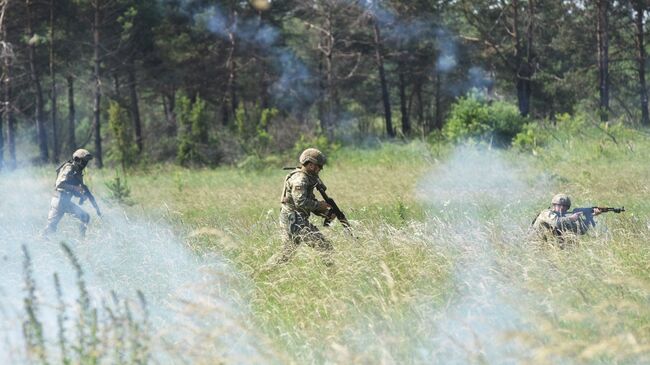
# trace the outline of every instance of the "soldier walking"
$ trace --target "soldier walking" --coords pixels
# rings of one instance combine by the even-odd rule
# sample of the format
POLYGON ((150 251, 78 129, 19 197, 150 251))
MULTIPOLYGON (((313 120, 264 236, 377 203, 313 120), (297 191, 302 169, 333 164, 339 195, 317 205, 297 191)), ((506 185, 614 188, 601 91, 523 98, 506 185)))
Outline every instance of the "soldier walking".
MULTIPOLYGON (((72 202, 72 197, 75 196, 84 199, 89 192, 83 182, 83 171, 88 163, 93 157, 91 153, 84 149, 77 149, 72 156, 73 158, 60 166, 57 170, 57 178, 55 184, 55 192, 52 198, 49 212, 47 220, 47 226, 44 232, 44 236, 56 232, 58 224, 66 213, 70 214, 80 221, 80 235, 84 237, 90 218, 89 214, 76 204, 72 202)), ((98 208, 97 210, 98 215, 100 215, 98 208)))
POLYGON ((333 249, 332 245, 313 224, 309 223, 309 216, 313 214, 325 217, 330 213, 330 205, 323 201, 317 200, 314 194, 314 189, 317 184, 322 184, 319 174, 326 162, 326 156, 316 148, 308 148, 302 152, 299 158, 300 166, 288 174, 285 179, 281 199, 280 223, 283 246, 282 251, 269 259, 266 267, 270 267, 287 262, 295 253, 299 246, 303 243, 321 252, 324 263, 328 266, 333 266, 331 255, 333 249))

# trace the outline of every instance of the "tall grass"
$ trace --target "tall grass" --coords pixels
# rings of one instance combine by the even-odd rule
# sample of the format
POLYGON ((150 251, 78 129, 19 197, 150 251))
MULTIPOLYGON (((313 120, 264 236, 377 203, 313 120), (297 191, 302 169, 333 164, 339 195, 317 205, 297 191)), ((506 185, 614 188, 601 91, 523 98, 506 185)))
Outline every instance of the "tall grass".
POLYGON ((146 301, 140 292, 138 304, 138 316, 132 310, 128 300, 121 300, 114 294, 111 301, 106 301, 101 305, 92 301, 86 287, 83 269, 76 255, 67 244, 61 243, 61 247, 75 272, 77 293, 74 305, 66 300, 58 273, 54 273, 53 278, 57 304, 47 302, 48 298, 39 299, 38 289, 34 278, 30 253, 26 246, 22 246, 24 261, 24 282, 25 286, 24 309, 26 316, 23 322, 23 336, 26 347, 25 352, 27 361, 31 363, 48 364, 99 364, 103 363, 136 364, 147 364, 150 358, 148 344, 150 338, 146 301), (48 314, 51 312, 47 306, 55 307, 56 327, 45 327, 43 323, 49 321, 48 314), (45 328, 56 328, 56 334, 46 333, 45 328))
MULTIPOLYGON (((279 197, 285 172, 278 169, 242 170, 231 168, 192 170, 158 165, 130 177, 131 197, 139 204, 125 209, 128 213, 171 221, 195 252, 221 254, 241 273, 244 289, 231 292, 250 308, 250 324, 261 332, 261 345, 274 356, 236 359, 241 363, 483 364, 488 363, 519 363, 638 364, 650 361, 650 227, 648 194, 650 142, 645 134, 616 126, 580 126, 559 123, 546 129, 550 136, 545 146, 536 148, 534 154, 514 151, 465 153, 450 146, 431 147, 423 143, 387 144, 364 149, 342 148, 334 153, 321 175, 330 193, 350 219, 357 239, 347 236, 340 225, 321 229, 334 246, 334 268, 325 267, 316 251, 302 247, 292 261, 265 273, 259 270, 281 246, 278 228, 279 197), (571 194, 575 206, 605 205, 626 207, 627 213, 600 215, 597 228, 565 249, 536 240, 527 232, 531 221, 557 191, 571 194)), ((58 351, 61 362, 75 363, 92 348, 101 355, 97 361, 142 363, 149 360, 146 322, 133 321, 130 304, 117 307, 114 300, 112 307, 61 314, 58 351), (69 323, 73 319, 84 324, 83 332, 98 339, 80 343, 69 323)), ((194 355, 191 360, 208 363, 223 361, 211 344, 234 339, 223 333, 208 333, 199 325, 192 327, 193 337, 178 342, 194 355)), ((29 325, 30 344, 36 359, 51 361, 53 350, 46 338, 39 340, 37 321, 29 325)), ((192 310, 218 314, 221 309, 205 304, 192 310)), ((32 297, 34 318, 39 319, 39 297, 32 297)), ((111 179, 111 172, 94 176, 98 181, 111 179)), ((80 293, 78 307, 88 303, 80 293)))

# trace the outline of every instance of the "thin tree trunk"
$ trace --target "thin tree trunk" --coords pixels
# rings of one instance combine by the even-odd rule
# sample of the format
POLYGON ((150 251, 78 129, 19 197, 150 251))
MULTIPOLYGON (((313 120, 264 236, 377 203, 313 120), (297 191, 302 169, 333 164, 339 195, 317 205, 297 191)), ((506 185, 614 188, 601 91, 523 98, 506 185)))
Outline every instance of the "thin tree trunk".
MULTIPOLYGON (((1 172, 4 168, 4 135, 3 131, 4 121, 4 116, 7 114, 3 112, 0 116, 0 170, 1 172)), ((0 82, 0 87, 5 88, 5 83, 4 76, 0 82)))
POLYGON ((49 66, 51 85, 51 93, 50 97, 51 107, 51 113, 52 139, 53 146, 52 153, 52 162, 57 163, 60 153, 60 145, 58 135, 57 110, 57 99, 55 67, 54 52, 54 0, 50 0, 50 36, 49 59, 49 66))
POLYGON ((400 104, 400 108, 402 123, 402 132, 405 136, 409 136, 411 132, 411 125, 409 113, 408 104, 406 93, 406 82, 403 67, 401 67, 398 73, 399 79, 399 86, 400 104))
POLYGON ((32 25, 32 4, 31 0, 26 0, 27 14, 27 34, 29 38, 28 55, 30 70, 30 77, 34 88, 36 99, 35 113, 37 137, 39 148, 39 159, 41 163, 46 163, 48 159, 48 155, 47 134, 45 129, 44 112, 44 105, 43 95, 40 78, 36 64, 36 45, 34 39, 35 34, 32 25))
POLYGON ((143 141, 141 120, 140 116, 139 107, 139 101, 137 91, 137 82, 135 66, 135 61, 131 56, 128 71, 128 85, 129 89, 130 101, 131 115, 134 127, 136 145, 139 153, 143 152, 143 141))
POLYGON ((95 85, 94 90, 93 119, 93 123, 95 163, 98 169, 103 167, 102 145, 101 136, 100 114, 101 92, 100 67, 100 33, 99 29, 100 23, 100 9, 99 0, 95 0, 94 5, 93 40, 93 56, 94 68, 93 73, 95 85))
POLYGON ((609 0, 599 0, 597 3, 597 30, 598 52, 599 85, 600 109, 601 122, 608 122, 609 106, 609 73, 608 69, 609 63, 609 27, 608 6, 609 0))
POLYGON ((235 56, 237 49, 237 41, 234 30, 237 26, 237 12, 233 10, 231 14, 231 25, 228 34, 228 38, 230 45, 226 62, 226 67, 228 71, 228 78, 222 100, 222 125, 227 126, 230 121, 230 116, 235 117, 238 104, 236 92, 236 78, 237 66, 235 56))
POLYGON ((435 97, 434 101, 435 105, 434 128, 438 130, 441 130, 443 126, 442 113, 442 90, 441 73, 436 70, 434 83, 435 93, 435 97))
POLYGON ((7 124, 5 149, 8 151, 9 157, 6 166, 10 169, 14 169, 16 166, 16 153, 15 142, 16 132, 15 121, 13 113, 13 100, 12 85, 13 81, 12 77, 11 58, 8 53, 4 58, 3 67, 4 119, 7 124))
POLYGON ((166 131, 169 137, 173 137, 177 136, 178 129, 176 117, 175 112, 175 90, 171 90, 168 92, 163 92, 162 96, 163 102, 163 106, 166 119, 166 131))
POLYGON ((387 135, 391 138, 395 137, 395 133, 392 124, 392 119, 389 94, 387 82, 385 74, 382 51, 382 43, 380 29, 375 18, 372 19, 374 33, 375 49, 375 55, 379 73, 385 118, 385 123, 387 135))
POLYGON ((5 93, 5 119, 7 123, 6 140, 6 148, 9 154, 9 160, 8 167, 11 169, 15 169, 17 165, 16 154, 16 125, 13 110, 13 90, 11 74, 11 65, 7 66, 5 93))
POLYGON ((68 101, 68 143, 69 147, 68 148, 72 150, 76 149, 77 143, 76 144, 75 122, 75 118, 74 89, 74 78, 70 73, 67 77, 68 101))
POLYGON ((530 112, 530 101, 532 93, 532 84, 531 80, 534 72, 532 48, 533 38, 534 6, 534 0, 529 0, 527 8, 528 10, 528 24, 526 32, 526 40, 525 47, 522 43, 520 33, 519 2, 515 0, 512 4, 513 10, 513 36, 515 39, 515 57, 517 65, 516 76, 516 86, 519 112, 523 116, 527 116, 530 112))
POLYGON ((641 124, 646 127, 650 126, 650 118, 648 108, 648 95, 645 76, 645 70, 646 56, 644 38, 644 15, 646 8, 646 0, 635 0, 633 4, 635 12, 636 41, 637 51, 637 59, 639 83, 639 90, 641 114, 641 124))

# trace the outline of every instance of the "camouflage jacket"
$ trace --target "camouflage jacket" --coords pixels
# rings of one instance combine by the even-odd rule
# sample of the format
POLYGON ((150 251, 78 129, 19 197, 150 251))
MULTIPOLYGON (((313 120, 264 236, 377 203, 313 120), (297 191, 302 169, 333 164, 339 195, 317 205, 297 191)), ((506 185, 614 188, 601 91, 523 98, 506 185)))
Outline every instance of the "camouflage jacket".
POLYGON ((317 176, 310 175, 302 169, 296 169, 287 175, 285 179, 281 200, 282 206, 282 210, 286 212, 297 212, 302 216, 306 218, 312 213, 318 212, 319 207, 319 203, 315 196, 314 191, 315 186, 321 181, 317 176))
POLYGON ((76 188, 83 184, 83 176, 82 169, 74 163, 69 161, 60 166, 57 170, 57 178, 55 184, 55 188, 57 191, 74 193, 76 188))
POLYGON ((539 213, 539 214, 533 223, 533 228, 539 231, 550 230, 555 235, 561 235, 566 232, 571 232, 575 234, 585 234, 588 228, 582 219, 578 219, 577 221, 571 221, 568 215, 557 212, 550 209, 546 209, 539 213))

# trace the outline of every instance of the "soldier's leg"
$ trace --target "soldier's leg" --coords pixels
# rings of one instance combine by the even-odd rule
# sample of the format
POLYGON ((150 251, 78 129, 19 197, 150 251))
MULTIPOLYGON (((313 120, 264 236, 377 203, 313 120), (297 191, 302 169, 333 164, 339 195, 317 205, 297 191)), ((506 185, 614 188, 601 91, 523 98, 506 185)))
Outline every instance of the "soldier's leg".
POLYGON ((308 223, 301 231, 301 238, 303 242, 313 248, 319 251, 323 261, 326 266, 332 266, 334 263, 332 256, 333 252, 333 247, 330 241, 325 238, 323 234, 319 231, 317 227, 310 223, 308 223))
POLYGON ((298 248, 300 243, 295 234, 296 231, 295 218, 290 218, 287 214, 281 213, 280 220, 280 230, 283 246, 281 251, 272 256, 267 262, 266 265, 267 269, 280 264, 285 263, 293 257, 298 248))
POLYGON ((47 225, 43 233, 46 235, 51 233, 56 232, 58 224, 64 215, 66 202, 69 201, 69 197, 64 194, 57 192, 51 199, 50 209, 48 213, 47 225))
POLYGON ((67 212, 72 215, 80 221, 80 224, 79 228, 81 237, 84 237, 87 229, 87 226, 90 220, 90 215, 80 207, 76 204, 70 201, 67 206, 67 212))

